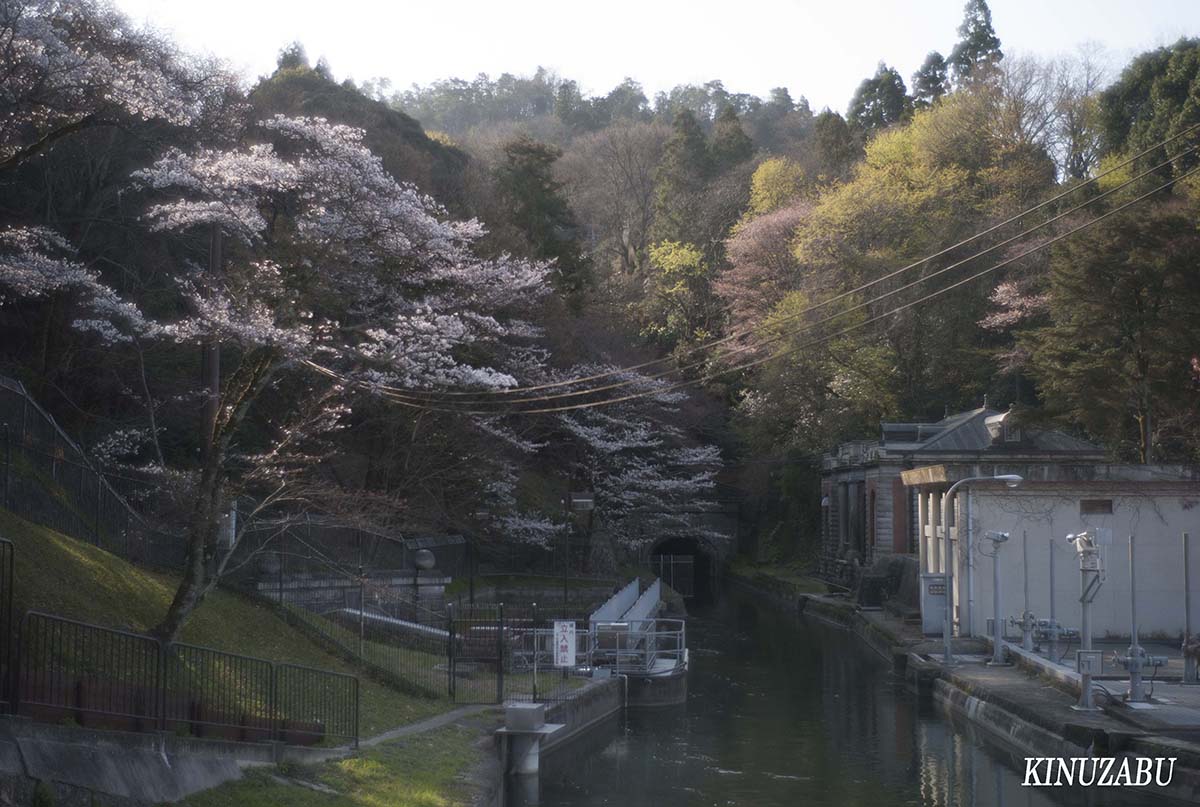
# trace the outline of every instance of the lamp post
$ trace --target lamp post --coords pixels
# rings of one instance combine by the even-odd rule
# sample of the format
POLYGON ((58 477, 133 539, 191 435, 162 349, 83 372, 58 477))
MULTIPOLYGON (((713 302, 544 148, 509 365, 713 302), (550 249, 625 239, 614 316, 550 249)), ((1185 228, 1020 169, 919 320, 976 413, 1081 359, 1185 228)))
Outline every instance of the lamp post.
POLYGON ((955 556, 951 551, 949 519, 949 504, 957 489, 961 486, 976 482, 1001 481, 1011 488, 1019 486, 1023 480, 1021 476, 1013 474, 970 477, 959 480, 952 485, 943 497, 941 523, 946 544, 945 596, 943 622, 944 666, 950 666, 954 663, 951 646, 952 632, 952 608, 955 556))

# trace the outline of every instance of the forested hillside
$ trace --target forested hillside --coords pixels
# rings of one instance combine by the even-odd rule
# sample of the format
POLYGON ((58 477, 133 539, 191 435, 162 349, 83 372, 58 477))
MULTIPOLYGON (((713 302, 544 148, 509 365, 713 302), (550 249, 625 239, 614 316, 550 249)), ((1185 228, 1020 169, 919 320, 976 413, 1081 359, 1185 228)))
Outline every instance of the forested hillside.
POLYGON ((1200 455, 1199 342, 1193 322, 1198 289, 1195 180, 1185 175, 1196 163, 1194 126, 1200 122, 1200 42, 1185 39, 1116 66, 1094 45, 1053 61, 1006 53, 985 1, 970 0, 955 39, 938 43, 908 82, 883 60, 849 100, 845 112, 811 109, 800 88, 779 87, 764 98, 730 91, 719 81, 677 87, 649 98, 633 78, 590 98, 573 81, 542 69, 529 77, 450 79, 388 95, 375 85, 366 89, 461 143, 477 160, 497 165, 503 143, 515 137, 536 137, 563 151, 554 167, 596 276, 593 310, 610 307, 631 338, 671 356, 675 368, 728 407, 727 455, 751 530, 782 537, 782 551, 793 552, 793 538, 811 533, 816 504, 814 475, 820 452, 845 439, 875 436, 880 419, 929 420, 982 403, 1017 407, 1030 422, 1049 422, 1102 443, 1116 460, 1195 462, 1200 455), (1107 212, 1111 215, 1087 232, 1022 256, 1029 249, 1107 212), (1003 261, 1005 265, 921 304, 924 297, 1003 261), (1126 211, 1121 206, 1152 190, 1153 196, 1126 211))
POLYGON ((6 71, 0 127, 0 373, 20 378, 102 464, 148 480, 164 493, 161 516, 189 530, 189 573, 161 630, 169 635, 219 579, 218 520, 231 501, 246 497, 266 511, 319 511, 413 533, 454 531, 535 554, 574 535, 591 543, 576 559, 582 570, 618 565, 664 534, 704 531, 692 517, 736 497, 744 528, 779 555, 803 554, 814 525, 820 452, 844 439, 876 435, 880 418, 933 419, 984 400, 1102 442, 1115 458, 1138 462, 1200 460, 1200 245, 1196 150, 1200 120, 1200 40, 1181 40, 1107 73, 1091 51, 1049 62, 1005 52, 984 0, 969 0, 958 34, 949 30, 909 82, 883 60, 841 111, 811 109, 800 88, 777 88, 764 98, 728 91, 719 80, 647 96, 634 78, 594 97, 553 73, 446 80, 396 93, 384 82, 338 83, 297 44, 283 48, 276 72, 251 86, 224 65, 196 58, 99 3, 6 3, 0 16, 6 71), (586 526, 563 505, 570 492, 594 491, 596 507, 586 526))

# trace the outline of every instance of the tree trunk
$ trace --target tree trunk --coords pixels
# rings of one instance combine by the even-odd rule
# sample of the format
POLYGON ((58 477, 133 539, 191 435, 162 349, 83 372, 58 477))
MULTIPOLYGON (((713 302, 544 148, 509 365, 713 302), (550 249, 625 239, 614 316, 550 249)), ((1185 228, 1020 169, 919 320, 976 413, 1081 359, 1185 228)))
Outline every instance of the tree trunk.
POLYGON ((150 632, 162 641, 171 642, 177 641, 182 628, 192 613, 201 603, 211 584, 208 567, 210 548, 214 546, 217 532, 217 517, 220 501, 220 484, 216 470, 217 463, 212 463, 204 472, 193 510, 187 537, 187 553, 183 571, 183 577, 164 619, 150 632))

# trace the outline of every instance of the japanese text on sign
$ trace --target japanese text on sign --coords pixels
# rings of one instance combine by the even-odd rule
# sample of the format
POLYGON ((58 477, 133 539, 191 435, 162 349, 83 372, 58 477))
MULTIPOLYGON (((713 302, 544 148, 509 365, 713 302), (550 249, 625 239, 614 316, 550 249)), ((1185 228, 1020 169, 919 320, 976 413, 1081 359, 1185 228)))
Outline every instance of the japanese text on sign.
POLYGON ((554 621, 554 667, 574 667, 576 663, 576 640, 575 636, 576 626, 574 621, 554 621))

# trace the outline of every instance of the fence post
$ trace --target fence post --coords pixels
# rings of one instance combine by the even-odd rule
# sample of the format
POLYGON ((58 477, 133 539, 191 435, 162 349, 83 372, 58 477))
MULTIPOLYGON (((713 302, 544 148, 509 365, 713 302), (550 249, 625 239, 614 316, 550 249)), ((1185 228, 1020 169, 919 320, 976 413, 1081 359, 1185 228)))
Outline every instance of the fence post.
POLYGON ((167 658, 166 645, 161 639, 156 642, 158 648, 156 678, 156 694, 155 701, 156 723, 158 730, 166 732, 166 666, 167 658))
POLYGON ((353 712, 354 716, 353 720, 354 742, 355 749, 359 748, 359 680, 356 675, 353 679, 353 712))
POLYGON ((24 646, 25 630, 28 618, 28 611, 22 618, 17 629, 15 647, 12 654, 9 678, 11 687, 10 708, 13 715, 19 714, 21 680, 20 675, 24 646))
POLYGON ((282 710, 279 703, 278 688, 278 667, 273 661, 270 665, 270 683, 268 691, 268 735, 269 741, 277 741, 281 735, 281 716, 282 710))
POLYGON ((455 685, 455 630, 454 607, 453 602, 447 605, 447 633, 448 637, 447 656, 448 662, 447 666, 448 670, 448 679, 447 684, 449 697, 454 700, 456 696, 455 685))
POLYGON ((94 514, 94 528, 93 532, 95 544, 98 548, 101 544, 101 498, 103 482, 103 473, 97 467, 96 476, 96 492, 94 514))
POLYGON ((497 695, 496 700, 497 704, 502 704, 504 700, 504 607, 503 603, 499 603, 498 608, 497 631, 497 695))
POLYGON ((365 578, 361 566, 359 572, 359 626, 358 649, 358 655, 360 659, 364 658, 365 620, 365 578))
POLYGON ((13 592, 15 557, 15 546, 10 542, 4 541, 0 546, 4 553, 5 566, 4 570, 4 610, 2 624, 0 628, 3 632, 5 672, 4 681, 6 700, 11 702, 15 696, 13 676, 14 651, 13 644, 13 629, 12 620, 14 596, 13 592))
POLYGON ((538 634, 539 623, 537 602, 532 603, 533 615, 532 635, 533 639, 533 667, 532 690, 532 700, 536 703, 538 699, 537 683, 538 661, 538 656, 540 645, 538 634))
POLYGON ((11 436, 9 423, 5 422, 4 427, 5 469, 4 472, 4 490, 3 505, 5 509, 11 509, 10 498, 11 476, 11 436))

